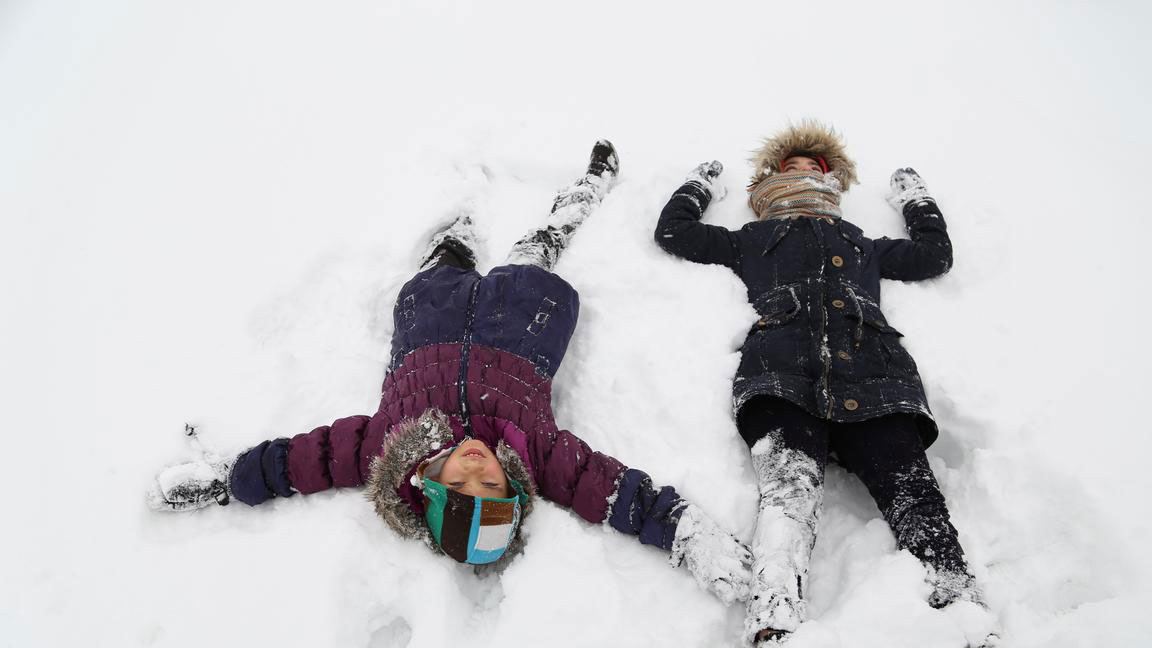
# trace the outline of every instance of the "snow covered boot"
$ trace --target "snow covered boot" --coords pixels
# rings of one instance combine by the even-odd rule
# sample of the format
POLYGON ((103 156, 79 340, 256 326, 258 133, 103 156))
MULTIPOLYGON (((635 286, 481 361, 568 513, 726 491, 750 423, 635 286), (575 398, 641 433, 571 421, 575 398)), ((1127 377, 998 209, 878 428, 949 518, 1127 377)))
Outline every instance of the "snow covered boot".
POLYGON ((976 583, 974 576, 968 571, 953 571, 938 569, 930 564, 925 564, 928 571, 927 581, 933 588, 933 592, 929 595, 928 602, 931 607, 938 609, 945 607, 956 601, 968 601, 986 608, 981 590, 976 583))
POLYGON ((748 602, 744 637, 749 643, 760 646, 780 645, 806 618, 805 588, 823 492, 824 471, 822 465, 802 451, 786 448, 776 431, 761 438, 752 448, 752 462, 760 492, 759 511, 751 548, 753 555, 751 595, 748 602))
POLYGON ((576 230, 600 203, 615 181, 619 168, 619 158, 612 144, 607 140, 599 140, 594 146, 586 174, 557 194, 545 226, 530 233, 515 243, 505 263, 534 265, 550 271, 576 230))
POLYGON ((928 572, 927 582, 934 588, 927 601, 934 608, 942 608, 958 600, 970 601, 984 607, 981 592, 968 565, 955 528, 951 522, 945 500, 926 457, 922 455, 894 477, 891 494, 881 502, 881 513, 892 529, 898 548, 908 550, 924 564, 928 572))
POLYGON ((603 177, 606 173, 614 176, 618 175, 619 169, 619 160, 618 155, 614 147, 610 141, 601 139, 597 141, 591 154, 587 174, 603 177))
POLYGON ((430 240, 420 266, 421 272, 440 264, 445 264, 467 270, 473 269, 476 264, 476 249, 478 241, 472 217, 472 209, 469 203, 458 208, 458 215, 448 226, 434 234, 430 240))

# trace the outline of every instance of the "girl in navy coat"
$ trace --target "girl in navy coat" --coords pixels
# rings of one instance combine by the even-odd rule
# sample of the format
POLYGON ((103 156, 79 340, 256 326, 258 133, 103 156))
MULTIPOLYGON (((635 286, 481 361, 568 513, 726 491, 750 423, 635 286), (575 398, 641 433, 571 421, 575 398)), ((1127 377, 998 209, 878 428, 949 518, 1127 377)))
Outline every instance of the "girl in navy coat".
POLYGON ((723 187, 714 182, 723 169, 719 162, 701 164, 662 209, 654 240, 667 252, 694 262, 727 265, 744 281, 759 318, 749 329, 734 384, 734 405, 739 432, 750 448, 761 494, 754 545, 753 583, 745 629, 749 640, 780 642, 805 619, 805 587, 822 495, 824 469, 831 452, 864 482, 901 546, 925 563, 933 589, 928 603, 939 608, 959 599, 979 601, 979 595, 924 449, 939 435, 915 364, 880 309, 880 279, 924 280, 946 273, 952 264, 952 250, 944 219, 919 176, 910 168, 893 173, 891 202, 905 217, 910 239, 872 239, 840 216, 840 193, 856 181, 855 168, 836 133, 814 122, 805 122, 769 139, 754 159, 755 173, 749 188, 749 204, 759 218, 736 231, 699 222, 711 200, 721 199, 723 187))

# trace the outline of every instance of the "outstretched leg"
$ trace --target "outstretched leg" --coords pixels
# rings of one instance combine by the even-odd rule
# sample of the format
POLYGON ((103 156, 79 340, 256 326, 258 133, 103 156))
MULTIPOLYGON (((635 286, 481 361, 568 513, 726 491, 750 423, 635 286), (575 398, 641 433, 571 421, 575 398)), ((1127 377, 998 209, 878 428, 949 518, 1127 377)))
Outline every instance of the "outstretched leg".
POLYGON ((843 464, 860 478, 868 489, 895 535, 898 547, 907 550, 926 565, 933 590, 928 602, 935 608, 943 607, 958 599, 982 603, 981 595, 967 563, 938 484, 929 465, 913 416, 898 414, 861 422, 833 426, 832 447, 843 464))
POLYGON ((613 146, 608 140, 599 140, 594 147, 586 173, 574 183, 560 192, 555 198, 550 216, 544 226, 526 235, 513 246, 506 263, 535 265, 550 272, 575 231, 599 204, 610 188, 619 171, 619 158, 613 146))
POLYGON ((815 542, 817 521, 821 507, 828 442, 827 424, 787 401, 773 398, 760 398, 747 403, 741 411, 740 431, 750 448, 760 494, 757 521, 751 547, 754 561, 752 567, 753 580, 745 625, 746 638, 759 645, 781 640, 807 618, 805 594, 811 553, 815 542))

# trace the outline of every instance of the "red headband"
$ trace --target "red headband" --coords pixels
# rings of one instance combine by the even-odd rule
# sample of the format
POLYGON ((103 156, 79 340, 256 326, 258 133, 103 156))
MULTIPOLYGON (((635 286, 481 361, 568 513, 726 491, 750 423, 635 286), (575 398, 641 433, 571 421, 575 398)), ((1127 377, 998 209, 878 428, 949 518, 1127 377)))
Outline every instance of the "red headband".
POLYGON ((793 157, 804 157, 815 160, 818 162, 824 174, 829 173, 829 167, 824 157, 802 151, 798 151, 790 154, 783 159, 786 160, 793 157))

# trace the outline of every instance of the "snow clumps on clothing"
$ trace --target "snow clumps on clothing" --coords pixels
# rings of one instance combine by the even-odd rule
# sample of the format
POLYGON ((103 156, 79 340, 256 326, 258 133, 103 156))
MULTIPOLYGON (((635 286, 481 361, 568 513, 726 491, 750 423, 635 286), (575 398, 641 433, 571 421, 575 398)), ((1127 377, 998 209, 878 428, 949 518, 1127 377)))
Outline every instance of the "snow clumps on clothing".
POLYGON ((794 631, 806 618, 805 588, 823 494, 823 468, 804 452, 785 447, 777 430, 759 440, 752 448, 752 461, 760 494, 759 507, 752 545, 755 561, 752 566, 752 587, 745 624, 745 638, 749 640, 763 629, 794 631))
POLYGON ((752 561, 750 550, 721 528, 694 504, 688 504, 681 510, 669 562, 676 567, 685 562, 701 587, 712 592, 726 605, 749 597, 748 566, 752 561))

